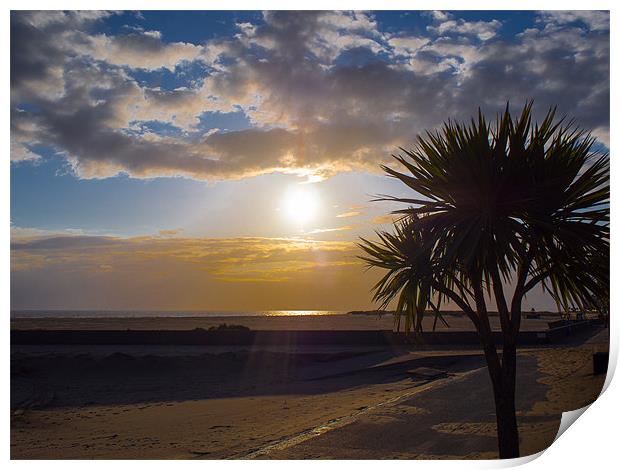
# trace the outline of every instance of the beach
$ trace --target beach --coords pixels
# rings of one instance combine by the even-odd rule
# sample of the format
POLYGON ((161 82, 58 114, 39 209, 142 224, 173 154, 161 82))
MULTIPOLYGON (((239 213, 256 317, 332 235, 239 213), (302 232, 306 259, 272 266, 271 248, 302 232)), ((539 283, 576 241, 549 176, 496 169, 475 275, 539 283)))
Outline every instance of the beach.
MULTIPOLYGON (((17 459, 67 459, 318 458, 484 458, 496 456, 493 398, 483 356, 473 345, 313 344, 309 341, 304 344, 254 345, 197 345, 127 344, 110 345, 12 344, 11 353, 11 457, 17 459), (394 431, 405 439, 385 441, 394 431)), ((604 375, 592 376, 592 351, 607 347, 606 330, 595 327, 560 344, 529 346, 519 350, 518 413, 524 454, 542 450, 554 440, 562 411, 579 408, 595 400, 602 386, 604 375)), ((267 330, 367 331, 391 329, 393 318, 364 315, 225 318, 228 323, 267 330)), ((95 329, 204 329, 221 324, 223 318, 151 319, 88 319, 88 326, 95 329)), ((57 328, 85 328, 80 319, 51 320, 13 319, 12 329, 49 328, 49 321, 57 328)), ((456 317, 447 317, 452 329, 467 326, 456 317)), ((531 320, 523 325, 527 328, 546 326, 531 320)))
MULTIPOLYGON (((296 331, 319 330, 323 331, 354 330, 394 330, 394 317, 389 313, 358 313, 295 315, 277 315, 269 316, 249 315, 178 316, 170 317, 141 315, 135 312, 130 316, 122 317, 106 315, 94 315, 86 317, 52 316, 11 317, 11 329, 72 330, 190 330, 198 328, 207 329, 223 324, 244 326, 253 330, 289 330, 296 331)), ((442 314, 450 326, 446 327, 441 321, 437 321, 436 330, 473 331, 471 321, 461 313, 446 312, 442 314)), ((536 319, 523 318, 522 331, 547 329, 547 322, 559 320, 559 314, 547 312, 536 319)), ((424 330, 429 331, 433 330, 434 317, 431 313, 424 317, 424 330)), ((491 329, 500 330, 499 319, 495 313, 490 312, 491 329)))

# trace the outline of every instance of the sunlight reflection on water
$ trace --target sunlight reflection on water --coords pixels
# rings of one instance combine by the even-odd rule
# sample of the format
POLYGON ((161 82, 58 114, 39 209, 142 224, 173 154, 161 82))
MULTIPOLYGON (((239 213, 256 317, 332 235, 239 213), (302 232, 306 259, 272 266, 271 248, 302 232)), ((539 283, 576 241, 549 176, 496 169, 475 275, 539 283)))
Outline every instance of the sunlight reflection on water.
POLYGON ((346 313, 347 312, 339 311, 313 310, 272 310, 274 311, 269 311, 261 312, 266 316, 316 316, 333 315, 337 315, 346 313))

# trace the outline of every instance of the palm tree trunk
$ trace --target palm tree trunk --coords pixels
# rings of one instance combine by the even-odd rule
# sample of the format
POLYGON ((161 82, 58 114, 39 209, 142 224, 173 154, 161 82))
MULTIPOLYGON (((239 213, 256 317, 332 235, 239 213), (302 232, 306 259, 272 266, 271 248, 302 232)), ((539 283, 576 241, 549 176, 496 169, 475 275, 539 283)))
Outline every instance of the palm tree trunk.
POLYGON ((490 377, 492 382, 495 405, 499 454, 501 459, 506 459, 519 457, 519 437, 516 416, 515 397, 516 375, 516 343, 509 338, 505 338, 505 341, 501 363, 499 359, 491 331, 482 329, 480 335, 490 377))
MULTIPOLYGON (((520 325, 521 312, 520 305, 514 304, 515 310, 519 306, 518 316, 512 317, 507 305, 504 292, 500 273, 497 264, 493 264, 490 269, 493 282, 493 289, 500 319, 501 328, 503 335, 503 346, 502 361, 499 380, 500 386, 494 391, 495 399, 498 439, 500 458, 514 458, 519 456, 519 440, 515 406, 516 370, 516 341, 520 325)), ((521 286, 517 285, 517 293, 519 296, 521 286)))
POLYGON ((520 456, 519 443, 518 425, 516 417, 515 396, 516 382, 516 345, 514 340, 505 336, 502 356, 501 379, 501 385, 500 396, 495 395, 496 407, 496 415, 498 434, 498 439, 500 458, 515 458, 520 456))

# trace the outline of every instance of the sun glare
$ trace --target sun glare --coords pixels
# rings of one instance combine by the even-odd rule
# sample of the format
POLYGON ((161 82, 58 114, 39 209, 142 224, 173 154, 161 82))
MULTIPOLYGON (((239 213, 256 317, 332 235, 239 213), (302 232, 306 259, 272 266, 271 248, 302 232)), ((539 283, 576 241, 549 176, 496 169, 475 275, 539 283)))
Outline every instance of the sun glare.
POLYGON ((285 194, 284 205, 284 211, 287 217, 298 224, 303 225, 312 222, 317 216, 319 209, 319 198, 316 190, 310 184, 291 186, 285 194))

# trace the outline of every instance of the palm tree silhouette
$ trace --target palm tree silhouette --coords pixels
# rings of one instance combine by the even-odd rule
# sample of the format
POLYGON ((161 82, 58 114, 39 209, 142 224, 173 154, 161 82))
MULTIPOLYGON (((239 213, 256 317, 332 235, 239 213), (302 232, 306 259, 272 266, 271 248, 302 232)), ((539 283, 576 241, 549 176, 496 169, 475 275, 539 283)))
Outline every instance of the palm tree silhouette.
POLYGON ((395 224, 395 233, 383 232, 377 232, 380 242, 375 242, 362 238, 362 243, 358 245, 366 252, 368 256, 360 256, 369 266, 385 268, 387 272, 373 288, 374 292, 373 300, 380 302, 380 309, 385 309, 398 296, 395 314, 395 325, 398 332, 401 327, 401 317, 405 318, 404 329, 409 332, 412 328, 417 335, 423 332, 422 322, 426 308, 431 307, 435 314, 434 328, 438 319, 448 326, 432 296, 435 279, 435 273, 432 256, 433 250, 429 243, 425 243, 423 231, 419 230, 417 224, 417 216, 400 218, 395 224))
POLYGON ((481 112, 468 125, 449 121, 439 130, 418 138, 416 148, 393 157, 407 170, 402 172, 387 166, 381 166, 388 175, 401 181, 414 192, 410 198, 383 196, 378 199, 405 203, 408 207, 395 211, 404 217, 395 223, 395 233, 380 232, 378 242, 361 239, 367 266, 385 269, 387 273, 374 287, 374 298, 384 308, 398 296, 397 316, 406 315, 405 329, 419 331, 417 323, 428 306, 436 310, 446 300, 456 304, 474 324, 484 352, 493 387, 500 458, 519 457, 519 441, 515 407, 516 351, 521 323, 523 298, 537 285, 554 297, 560 309, 575 306, 584 309, 600 304, 600 298, 609 298, 609 156, 593 151, 594 138, 576 127, 573 122, 555 118, 555 108, 550 109, 540 124, 532 124, 531 101, 515 119, 507 108, 492 127, 481 112), (500 356, 490 326, 487 299, 492 299, 497 307, 503 342, 500 356), (508 296, 505 285, 512 285, 512 295, 508 296))

